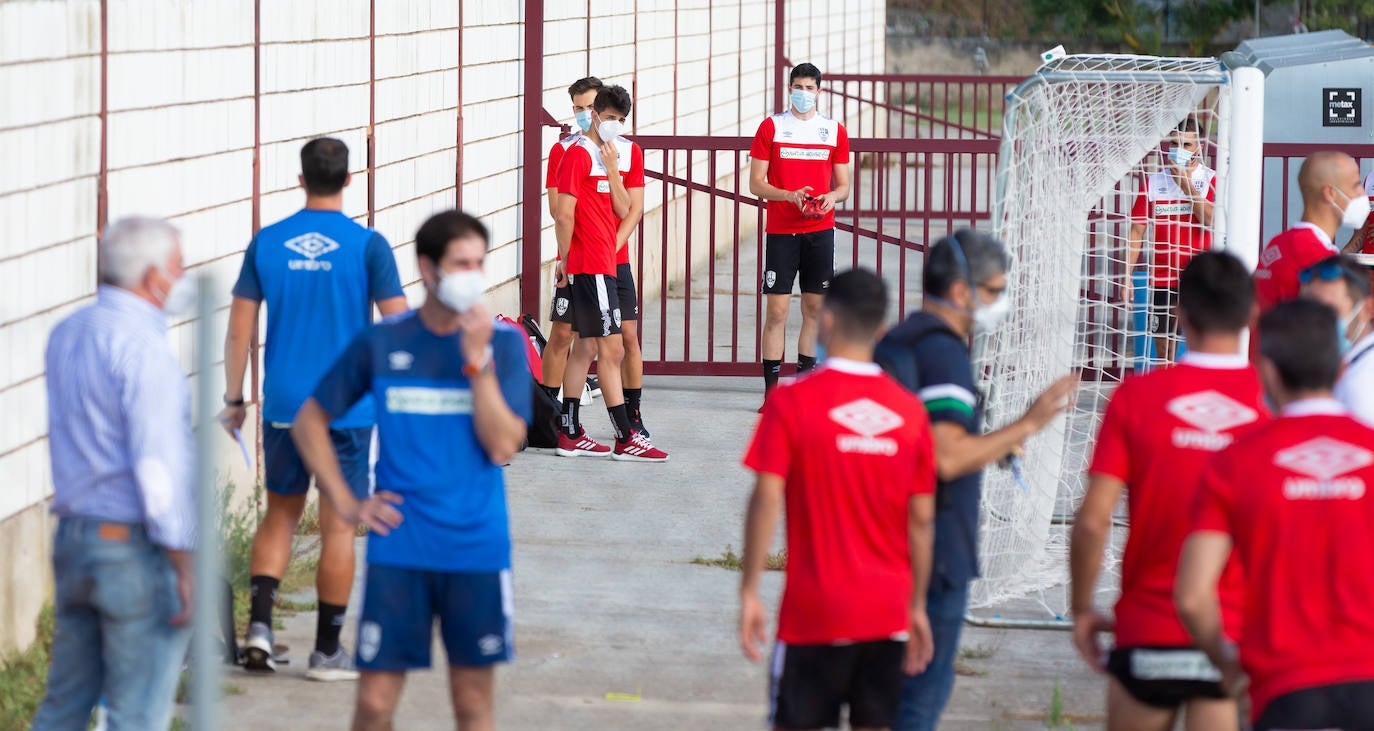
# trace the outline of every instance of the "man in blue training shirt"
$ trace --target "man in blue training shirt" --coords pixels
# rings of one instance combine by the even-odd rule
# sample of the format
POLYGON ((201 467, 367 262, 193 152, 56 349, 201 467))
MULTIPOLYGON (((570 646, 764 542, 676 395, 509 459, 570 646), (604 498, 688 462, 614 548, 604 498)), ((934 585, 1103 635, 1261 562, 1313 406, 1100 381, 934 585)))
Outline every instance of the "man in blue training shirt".
POLYGON ((360 334, 331 368, 297 415, 292 434, 324 497, 349 521, 365 523, 374 533, 368 540, 367 573, 357 648, 361 677, 352 729, 356 731, 390 730, 407 670, 430 667, 433 620, 438 617, 449 666, 452 700, 460 731, 493 730, 494 664, 512 659, 511 546, 502 466, 517 453, 525 437, 532 407, 524 334, 494 322, 479 302, 486 287, 482 267, 488 244, 487 230, 476 218, 456 210, 432 216, 416 233, 417 264, 428 295, 421 309, 385 320, 360 334), (377 400, 380 455, 376 471, 378 493, 359 503, 341 471, 328 430, 329 421, 369 395, 377 400))
MULTIPOLYGON (((278 585, 288 566, 292 539, 305 506, 310 477, 290 438, 289 430, 298 410, 329 365, 372 320, 373 302, 384 316, 407 310, 391 247, 382 235, 354 222, 342 212, 342 189, 350 182, 348 148, 340 140, 319 137, 301 148, 301 184, 307 195, 303 210, 260 231, 248 246, 233 294, 224 354, 226 385, 221 421, 232 435, 240 429, 246 416, 242 385, 261 303, 268 303, 262 412, 267 508, 253 541, 250 570, 251 602, 250 624, 245 642, 245 668, 258 671, 275 671, 271 613, 278 585)), ((350 655, 341 649, 339 638, 353 581, 355 526, 340 519, 328 505, 320 504, 321 551, 317 573, 318 612, 316 646, 309 659, 307 678, 326 681, 356 679, 350 655)), ((366 398, 346 413, 340 412, 329 428, 350 487, 359 498, 370 490, 369 457, 375 415, 372 401, 366 398)))
POLYGON ((978 528, 983 468, 1012 454, 1025 440, 1047 426, 1053 417, 1064 409, 1077 380, 1071 375, 1060 378, 1044 391, 1018 420, 985 435, 968 342, 975 332, 995 332, 1008 310, 1008 258, 1003 243, 988 235, 965 229, 937 241, 928 251, 923 277, 923 307, 888 332, 878 347, 878 360, 922 400, 931 420, 937 472, 935 535, 932 568, 926 602, 934 643, 934 657, 921 674, 906 679, 894 731, 934 731, 952 689, 959 636, 967 606, 969 582, 978 576, 978 528), (902 362, 915 365, 903 373, 902 362))

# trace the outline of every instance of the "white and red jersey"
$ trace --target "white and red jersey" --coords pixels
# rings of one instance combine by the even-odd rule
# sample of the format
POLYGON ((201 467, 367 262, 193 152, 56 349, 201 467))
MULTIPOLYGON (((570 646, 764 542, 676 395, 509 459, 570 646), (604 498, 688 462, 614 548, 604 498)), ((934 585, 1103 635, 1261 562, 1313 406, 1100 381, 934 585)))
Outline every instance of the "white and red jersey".
POLYGON ((930 422, 921 401, 874 365, 831 358, 813 373, 776 389, 768 399, 743 463, 754 471, 784 478, 787 543, 786 585, 780 610, 778 639, 789 644, 808 645, 885 639, 908 631, 912 582, 908 532, 909 503, 912 496, 934 494, 935 470, 930 422))
MULTIPOLYGON (((582 137, 567 148, 559 163, 557 185, 560 194, 570 194, 578 199, 575 213, 573 234, 568 256, 567 269, 568 274, 600 274, 615 276, 617 263, 617 236, 620 220, 614 215, 606 166, 601 161, 599 148, 589 136, 582 137)), ((621 136, 614 141, 618 154, 617 166, 625 188, 644 188, 644 164, 642 148, 621 136)))
MULTIPOLYGON (((789 191, 810 187, 810 195, 819 196, 832 191, 834 165, 848 163, 850 155, 848 134, 843 125, 818 113, 804 121, 790 110, 767 117, 760 125, 752 142, 750 158, 769 162, 766 180, 770 185, 789 191)), ((795 204, 789 201, 768 201, 767 207, 766 233, 786 234, 805 233, 834 228, 834 210, 819 219, 806 218, 795 204)))
MULTIPOLYGON (((1178 557, 1191 526, 1179 515, 1194 503, 1200 476, 1212 455, 1269 420, 1258 375, 1243 355, 1224 356, 1188 352, 1177 365, 1124 380, 1110 399, 1095 447, 1090 473, 1116 478, 1126 483, 1130 526, 1121 570, 1121 593, 1115 608, 1117 647, 1191 647, 1193 643, 1178 616, 1173 596, 1178 557)), ((1224 630, 1229 638, 1239 637, 1244 577, 1234 559, 1225 569, 1220 585, 1224 630)))
POLYGON ((1299 222, 1289 229, 1273 237, 1261 251, 1259 263, 1254 274, 1257 302, 1262 313, 1282 302, 1295 299, 1299 296, 1300 286, 1298 276, 1301 271, 1332 255, 1337 255, 1339 251, 1325 231, 1313 223, 1299 222))
MULTIPOLYGON (((558 183, 558 169, 563 157, 568 149, 580 143, 586 136, 581 132, 576 132, 561 139, 550 148, 545 187, 557 191, 558 183)), ((618 246, 616 264, 629 264, 629 246, 618 246)), ((639 187, 643 187, 643 174, 641 169, 639 178, 640 182, 639 187)), ((617 217, 616 221, 617 231, 622 219, 617 217)), ((622 171, 622 179, 625 179, 625 171, 622 171)), ((627 188, 631 187, 627 182, 627 188)))
POLYGON ((1256 720, 1274 698, 1301 689, 1346 682, 1374 680, 1374 450, 1374 431, 1346 415, 1335 400, 1317 399, 1289 404, 1278 419, 1243 437, 1212 460, 1204 473, 1194 517, 1194 530, 1228 533, 1246 576, 1244 622, 1239 645, 1240 663, 1249 676, 1252 716, 1256 720))
MULTIPOLYGON (((1157 288, 1177 288, 1179 273, 1196 252, 1210 249, 1211 239, 1210 231, 1195 217, 1193 201, 1168 170, 1152 173, 1145 178, 1137 195, 1131 214, 1132 223, 1153 226, 1153 235, 1145 242, 1150 251, 1149 268, 1151 284, 1157 288)), ((1190 169, 1189 176, 1193 188, 1210 202, 1215 202, 1215 171, 1198 163, 1190 169)))
MULTIPOLYGON (((1364 235, 1363 244, 1361 253, 1368 254, 1374 253, 1374 210, 1367 217, 1362 227, 1364 235)), ((1374 173, 1370 173, 1364 180, 1364 187, 1366 195, 1374 203, 1374 173)))

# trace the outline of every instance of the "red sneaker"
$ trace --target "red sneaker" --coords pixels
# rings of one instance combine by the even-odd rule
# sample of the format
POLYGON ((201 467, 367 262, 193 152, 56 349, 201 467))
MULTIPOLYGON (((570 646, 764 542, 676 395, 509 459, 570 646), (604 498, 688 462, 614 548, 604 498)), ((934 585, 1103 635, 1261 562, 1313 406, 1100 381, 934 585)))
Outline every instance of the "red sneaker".
POLYGON ((617 441, 612 458, 619 461, 658 462, 666 462, 669 457, 668 453, 656 448, 644 433, 636 431, 631 434, 630 439, 623 441, 617 441))
POLYGON ((558 445, 555 451, 558 456, 568 457, 591 456, 597 457, 608 456, 611 452, 611 448, 599 443, 587 436, 583 429, 576 438, 568 437, 565 432, 560 431, 558 438, 558 445))

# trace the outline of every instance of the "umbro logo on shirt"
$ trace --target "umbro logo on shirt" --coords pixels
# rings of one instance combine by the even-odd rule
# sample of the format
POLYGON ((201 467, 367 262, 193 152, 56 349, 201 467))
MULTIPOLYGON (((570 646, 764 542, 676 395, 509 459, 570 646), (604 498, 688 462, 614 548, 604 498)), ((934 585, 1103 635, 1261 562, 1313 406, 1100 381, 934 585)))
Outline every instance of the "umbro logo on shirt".
POLYGON ((905 421, 900 415, 868 398, 862 398, 831 409, 828 415, 831 420, 856 434, 842 434, 837 436, 837 448, 842 452, 891 456, 897 453, 897 443, 895 439, 879 436, 905 425, 905 421))
POLYGON ((1273 461, 1276 466, 1307 477, 1289 477, 1284 482, 1284 497, 1291 500, 1361 499, 1367 490, 1364 480, 1358 477, 1342 477, 1346 474, 1374 463, 1374 453, 1364 448, 1329 437, 1318 437, 1292 447, 1279 451, 1273 461))
POLYGON ((388 354, 388 359, 389 365, 392 370, 409 370, 413 363, 414 357, 411 353, 404 351, 394 351, 388 354))
POLYGON ((288 249, 306 257, 306 260, 292 260, 287 263, 291 270, 328 271, 333 267, 329 261, 317 261, 319 257, 334 251, 340 248, 339 244, 328 237, 316 232, 310 232, 285 241, 284 246, 288 249))
POLYGON ((1230 445, 1234 438, 1231 434, 1223 433, 1240 426, 1254 422, 1259 416, 1256 411, 1213 389, 1177 397, 1166 405, 1167 412, 1194 428, 1193 429, 1175 428, 1171 436, 1174 447, 1212 451, 1218 451, 1230 445))

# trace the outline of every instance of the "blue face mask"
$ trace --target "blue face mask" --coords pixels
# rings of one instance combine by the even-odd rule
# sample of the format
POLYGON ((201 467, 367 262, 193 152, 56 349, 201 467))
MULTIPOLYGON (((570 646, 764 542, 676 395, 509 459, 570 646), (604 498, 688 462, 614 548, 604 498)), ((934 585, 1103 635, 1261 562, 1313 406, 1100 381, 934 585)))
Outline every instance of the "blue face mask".
POLYGON ((1168 157, 1175 165, 1181 166, 1185 166, 1192 160, 1193 153, 1180 146, 1174 146, 1169 150, 1168 157))
POLYGON ((805 114, 811 111, 815 104, 816 100, 816 94, 797 89, 791 92, 790 100, 793 108, 801 114, 805 114))
POLYGON ((575 120, 578 126, 584 133, 590 130, 592 123, 592 110, 583 110, 575 113, 575 120))

